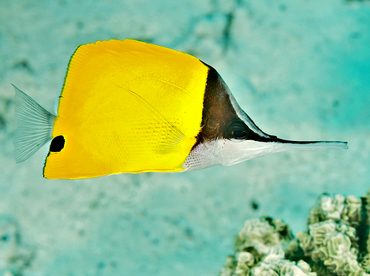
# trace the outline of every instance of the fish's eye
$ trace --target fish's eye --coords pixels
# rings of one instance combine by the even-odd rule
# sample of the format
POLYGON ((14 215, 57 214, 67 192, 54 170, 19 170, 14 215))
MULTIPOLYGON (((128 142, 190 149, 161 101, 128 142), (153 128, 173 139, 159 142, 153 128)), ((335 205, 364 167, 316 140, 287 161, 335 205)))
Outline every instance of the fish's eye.
POLYGON ((65 140, 63 136, 61 135, 56 137, 51 141, 50 148, 50 152, 59 152, 63 149, 65 144, 65 140))
POLYGON ((226 131, 226 138, 231 139, 246 140, 248 137, 250 133, 250 131, 248 127, 242 122, 241 121, 237 121, 229 124, 226 131))

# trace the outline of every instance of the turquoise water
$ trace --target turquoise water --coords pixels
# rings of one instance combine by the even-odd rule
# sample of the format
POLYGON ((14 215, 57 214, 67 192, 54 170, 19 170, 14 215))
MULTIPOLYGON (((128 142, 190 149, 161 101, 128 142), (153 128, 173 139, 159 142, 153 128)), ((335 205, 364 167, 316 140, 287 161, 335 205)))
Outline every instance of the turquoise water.
POLYGON ((313 0, 257 1, 238 0, 134 1, 22 1, 0 0, 0 213, 0 234, 7 237, 0 242, 0 272, 12 270, 25 275, 185 275, 216 275, 224 263, 225 256, 233 252, 233 238, 246 219, 267 215, 283 219, 296 231, 304 230, 308 211, 322 192, 361 195, 369 189, 370 143, 370 12, 370 1, 313 0), (190 53, 216 68, 229 86, 240 105, 261 129, 282 138, 308 140, 340 140, 349 142, 349 150, 290 152, 261 157, 230 167, 217 167, 187 173, 169 174, 150 173, 135 175, 125 174, 81 181, 45 180, 41 174, 46 147, 25 162, 16 165, 13 156, 12 137, 15 131, 12 82, 49 110, 54 110, 54 101, 61 89, 69 57, 78 45, 112 38, 132 38, 150 42, 190 53), (9 216, 18 224, 18 230, 1 223, 1 217, 5 222, 9 216), (19 265, 8 261, 12 256, 19 260, 19 265), (14 240, 16 230, 22 239, 14 240))

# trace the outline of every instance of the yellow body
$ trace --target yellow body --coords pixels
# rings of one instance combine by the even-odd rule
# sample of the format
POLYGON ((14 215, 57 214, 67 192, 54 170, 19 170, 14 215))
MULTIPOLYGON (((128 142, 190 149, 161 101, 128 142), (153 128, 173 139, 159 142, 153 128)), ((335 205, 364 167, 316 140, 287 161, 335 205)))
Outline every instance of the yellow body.
POLYGON ((64 148, 59 152, 50 152, 45 162, 44 175, 48 179, 63 178, 71 179, 92 177, 128 172, 133 173, 152 171, 164 172, 181 171, 185 160, 196 141, 196 137, 201 128, 203 101, 208 69, 200 60, 187 54, 151 44, 130 40, 111 40, 80 46, 72 56, 58 107, 58 113, 52 135, 54 137, 61 135, 65 138, 64 148))

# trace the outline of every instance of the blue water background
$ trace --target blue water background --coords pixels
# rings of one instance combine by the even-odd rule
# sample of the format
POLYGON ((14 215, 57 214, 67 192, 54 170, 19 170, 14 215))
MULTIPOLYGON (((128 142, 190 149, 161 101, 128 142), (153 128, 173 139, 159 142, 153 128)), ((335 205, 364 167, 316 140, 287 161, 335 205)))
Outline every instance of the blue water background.
MULTIPOLYGON (((138 0, 115 1, 55 0, 0 0, 0 214, 11 216, 18 222, 21 239, 19 246, 35 253, 30 265, 22 270, 23 275, 149 275, 154 276, 181 275, 217 275, 227 255, 233 252, 233 239, 246 219, 267 215, 282 219, 289 224, 294 232, 305 230, 306 218, 317 197, 324 192, 360 196, 368 190, 370 182, 370 1, 318 0, 208 0, 160 1, 138 0), (47 181, 41 175, 46 146, 26 162, 16 165, 13 156, 12 138, 15 128, 11 83, 15 84, 49 110, 54 110, 54 102, 61 89, 70 56, 78 45, 113 38, 120 39, 133 38, 188 52, 198 57, 218 70, 242 107, 263 131, 286 139, 317 140, 340 140, 349 142, 349 151, 286 152, 258 158, 230 167, 215 167, 200 171, 176 174, 149 173, 134 175, 126 174, 79 181, 47 181)), ((8 246, 5 241, 0 250, 8 246)))

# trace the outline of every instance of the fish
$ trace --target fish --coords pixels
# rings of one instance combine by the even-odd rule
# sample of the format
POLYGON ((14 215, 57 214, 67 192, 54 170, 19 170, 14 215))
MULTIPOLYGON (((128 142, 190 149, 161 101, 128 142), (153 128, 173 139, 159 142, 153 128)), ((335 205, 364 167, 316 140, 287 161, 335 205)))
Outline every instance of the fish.
POLYGON ((33 99, 15 86, 15 115, 18 125, 14 139, 14 147, 15 159, 17 163, 27 160, 45 144, 50 142, 43 168, 43 176, 48 179, 82 179, 122 173, 165 172, 189 171, 207 168, 215 165, 230 166, 263 155, 290 150, 331 149, 348 149, 347 142, 335 141, 294 141, 281 139, 263 132, 240 107, 226 84, 218 73, 212 66, 189 54, 160 46, 131 39, 119 40, 112 39, 79 46, 71 57, 55 114, 46 110, 33 99))

